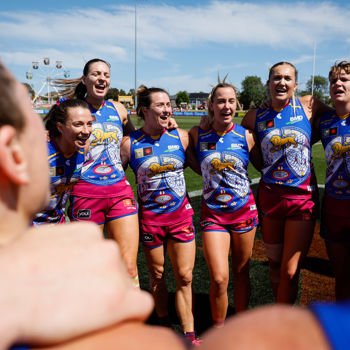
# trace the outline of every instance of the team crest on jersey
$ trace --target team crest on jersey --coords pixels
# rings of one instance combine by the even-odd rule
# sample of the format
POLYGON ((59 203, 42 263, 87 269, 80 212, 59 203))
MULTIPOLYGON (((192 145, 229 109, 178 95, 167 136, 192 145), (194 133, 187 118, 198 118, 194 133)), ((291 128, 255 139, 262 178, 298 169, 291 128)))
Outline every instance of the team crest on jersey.
POLYGON ((64 175, 64 166, 60 166, 58 167, 50 167, 49 171, 49 175, 53 177, 56 176, 60 176, 64 175))
POLYGON ((214 142, 200 142, 200 151, 207 151, 216 150, 217 148, 216 143, 214 142))
POLYGON ((258 130, 259 132, 274 128, 275 127, 275 123, 274 119, 269 120, 263 121, 258 123, 258 130))
POLYGON ((136 159, 141 158, 147 156, 153 155, 153 149, 151 145, 150 147, 146 147, 138 149, 135 150, 135 157, 136 159))
POLYGON ((322 132, 323 137, 327 137, 334 136, 338 134, 338 127, 331 127, 333 128, 326 129, 325 128, 322 132))

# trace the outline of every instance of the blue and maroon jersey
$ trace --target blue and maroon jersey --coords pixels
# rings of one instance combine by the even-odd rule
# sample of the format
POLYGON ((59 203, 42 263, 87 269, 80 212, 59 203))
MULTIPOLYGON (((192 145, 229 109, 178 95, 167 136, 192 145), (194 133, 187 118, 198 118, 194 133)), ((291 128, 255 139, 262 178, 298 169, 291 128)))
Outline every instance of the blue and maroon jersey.
POLYGON ((310 185, 311 171, 311 125, 307 117, 299 100, 296 97, 294 106, 292 100, 282 109, 278 111, 271 108, 263 109, 258 109, 256 117, 255 132, 260 142, 263 159, 262 180, 266 183, 287 186, 291 188, 297 188, 302 192, 309 193, 315 189, 310 185))
POLYGON ((325 157, 327 165, 327 169, 325 183, 325 190, 328 195, 336 199, 350 200, 350 121, 349 114, 339 118, 334 111, 327 113, 321 117, 319 126, 320 136, 325 152, 325 157))
POLYGON ((58 151, 53 139, 48 144, 48 154, 50 178, 50 190, 51 192, 49 205, 47 206, 45 210, 37 214, 33 219, 33 225, 37 225, 47 223, 60 223, 64 222, 65 207, 74 183, 76 183, 80 177, 84 161, 84 150, 77 150, 71 157, 67 158, 58 151))
POLYGON ((154 138, 145 134, 140 129, 130 134, 131 148, 130 165, 135 174, 138 187, 138 195, 140 206, 140 217, 142 223, 152 225, 168 225, 184 220, 193 214, 193 210, 188 200, 184 175, 185 151, 182 145, 178 131, 176 129, 170 130, 165 130, 160 137, 154 138))
MULTIPOLYGON (((96 185, 114 185, 123 179, 125 175, 120 158, 120 146, 123 136, 123 127, 121 119, 113 102, 105 101, 103 105, 97 109, 90 105, 90 110, 94 118, 92 133, 90 139, 90 147, 83 167, 81 176, 82 180, 88 183, 96 185)), ((72 193, 79 196, 79 182, 72 193)))
POLYGON ((226 213, 232 213, 248 204, 254 212, 256 209, 256 205, 250 187, 250 182, 248 177, 247 168, 249 161, 249 150, 245 135, 246 129, 239 125, 234 124, 230 130, 224 133, 219 133, 212 129, 206 130, 198 129, 198 142, 196 148, 196 153, 201 169, 203 181, 203 198, 206 205, 209 209, 215 212, 226 213))

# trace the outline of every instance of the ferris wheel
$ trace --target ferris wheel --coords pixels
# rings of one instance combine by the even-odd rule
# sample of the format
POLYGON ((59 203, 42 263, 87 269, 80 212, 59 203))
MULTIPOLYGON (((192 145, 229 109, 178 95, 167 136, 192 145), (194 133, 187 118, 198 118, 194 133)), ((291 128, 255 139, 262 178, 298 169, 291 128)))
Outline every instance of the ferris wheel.
POLYGON ((49 104, 53 104, 53 98, 57 99, 60 95, 58 90, 52 83, 54 79, 65 78, 70 78, 70 72, 64 68, 62 60, 55 60, 54 59, 52 63, 51 60, 48 56, 39 61, 33 61, 30 69, 26 73, 26 78, 29 82, 34 82, 29 84, 33 89, 35 93, 34 98, 32 102, 34 104, 40 100, 45 100, 49 104))

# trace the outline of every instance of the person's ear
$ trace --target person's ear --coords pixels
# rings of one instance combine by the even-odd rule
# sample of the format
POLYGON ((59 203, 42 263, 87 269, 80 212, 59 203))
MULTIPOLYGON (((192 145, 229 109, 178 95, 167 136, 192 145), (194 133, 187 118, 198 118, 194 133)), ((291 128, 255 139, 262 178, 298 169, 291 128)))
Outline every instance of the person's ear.
POLYGON ((296 91, 298 86, 298 85, 297 81, 295 84, 294 91, 296 91))
POLYGON ((62 134, 62 126, 63 126, 61 122, 57 122, 56 125, 57 130, 62 134))
POLYGON ((0 171, 7 177, 9 181, 18 185, 25 185, 29 183, 28 164, 23 151, 23 147, 20 143, 18 137, 18 133, 15 128, 9 125, 4 126, 0 127, 0 171))
POLYGON ((148 112, 148 108, 147 108, 143 106, 144 107, 141 107, 144 117, 148 112))

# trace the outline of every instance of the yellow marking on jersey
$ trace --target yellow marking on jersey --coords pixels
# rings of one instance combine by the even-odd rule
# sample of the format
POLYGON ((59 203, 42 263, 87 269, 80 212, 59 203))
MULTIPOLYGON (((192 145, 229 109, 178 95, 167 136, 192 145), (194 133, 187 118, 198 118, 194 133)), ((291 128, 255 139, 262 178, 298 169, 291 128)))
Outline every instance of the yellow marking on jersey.
POLYGON ((245 136, 244 136, 240 134, 239 134, 233 130, 231 130, 232 133, 242 138, 245 138, 245 136))
POLYGON ((344 145, 344 147, 341 143, 337 142, 333 144, 332 147, 333 154, 331 158, 334 159, 338 159, 342 157, 345 155, 347 156, 350 150, 350 144, 348 145, 344 145))
POLYGON ((173 135, 166 131, 165 133, 169 136, 170 136, 176 139, 179 139, 179 137, 175 135, 173 135))
POLYGON ((335 114, 331 116, 330 119, 325 120, 320 123, 321 126, 323 124, 329 122, 336 116, 335 114))
POLYGON ((271 137, 270 141, 273 145, 273 146, 270 150, 271 153, 273 153, 277 151, 280 151, 283 146, 286 146, 286 148, 290 147, 293 144, 296 149, 297 145, 297 144, 294 138, 296 136, 292 136, 280 137, 279 135, 275 135, 271 137))
POLYGON ((157 163, 151 163, 149 167, 149 170, 153 173, 147 176, 150 177, 152 177, 161 173, 169 171, 175 171, 175 169, 174 164, 169 164, 161 165, 157 163))
POLYGON ((222 171, 227 169, 228 170, 234 170, 234 167, 235 161, 227 162, 221 162, 221 160, 216 158, 214 158, 210 163, 212 167, 211 171, 210 169, 210 174, 214 174, 222 171))
POLYGON ((136 139, 131 143, 133 144, 137 142, 146 136, 144 134, 142 135, 137 139, 136 139))
POLYGON ((203 133, 198 134, 201 136, 203 136, 207 135, 211 133, 211 130, 207 131, 203 133))
POLYGON ((53 154, 49 156, 48 155, 48 159, 50 159, 59 154, 58 152, 57 152, 53 154))

